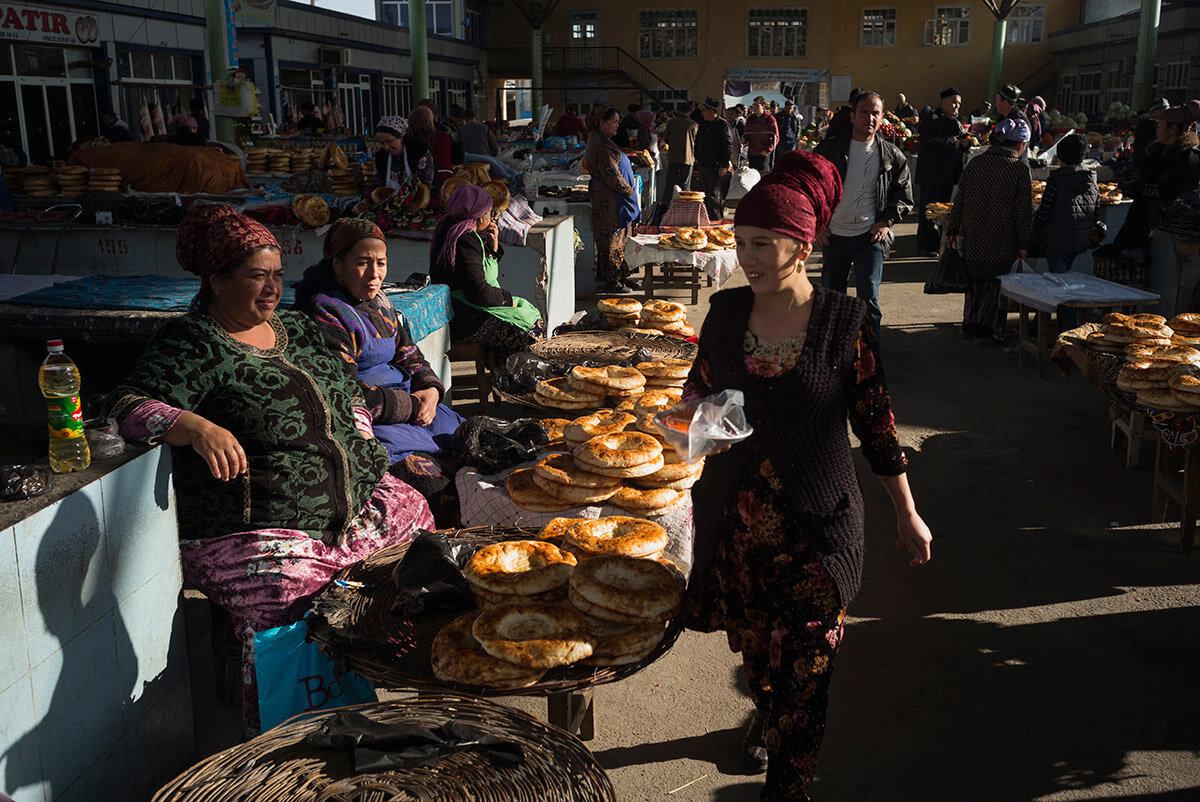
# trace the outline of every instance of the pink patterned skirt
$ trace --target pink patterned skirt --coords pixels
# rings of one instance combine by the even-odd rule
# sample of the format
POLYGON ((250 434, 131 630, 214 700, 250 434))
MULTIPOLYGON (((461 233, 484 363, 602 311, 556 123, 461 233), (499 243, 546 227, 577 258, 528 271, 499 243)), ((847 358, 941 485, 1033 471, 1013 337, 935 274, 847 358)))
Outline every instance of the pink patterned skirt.
POLYGON ((330 546, 299 530, 267 529, 236 533, 214 538, 180 541, 182 570, 186 582, 205 593, 208 598, 231 613, 235 632, 243 642, 243 720, 248 732, 257 732, 259 719, 254 660, 254 633, 295 622, 304 616, 312 597, 331 580, 338 571, 389 545, 411 540, 417 529, 434 529, 435 522, 425 499, 417 490, 386 473, 340 546, 330 546))

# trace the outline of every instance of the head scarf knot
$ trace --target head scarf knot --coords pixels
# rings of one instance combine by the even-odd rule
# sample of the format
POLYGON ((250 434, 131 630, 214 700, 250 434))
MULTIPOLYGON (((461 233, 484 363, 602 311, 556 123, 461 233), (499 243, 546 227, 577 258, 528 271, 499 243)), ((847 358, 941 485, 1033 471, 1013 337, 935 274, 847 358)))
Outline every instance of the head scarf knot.
POLYGON ((465 184, 458 187, 451 195, 447 202, 447 215, 442 219, 434 236, 435 245, 444 232, 441 248, 434 256, 435 261, 445 261, 452 269, 454 265, 457 241, 465 233, 474 229, 477 221, 490 213, 493 203, 492 195, 479 186, 465 184))
POLYGON ((762 227, 804 242, 813 242, 817 233, 825 228, 842 195, 842 180, 834 165, 824 157, 802 151, 790 151, 778 159, 774 168, 738 202, 734 224, 762 227))
POLYGON ((176 252, 178 263, 186 270, 205 279, 243 257, 258 247, 270 245, 278 248, 278 242, 268 229, 257 221, 239 214, 228 205, 196 203, 190 208, 178 226, 176 252))

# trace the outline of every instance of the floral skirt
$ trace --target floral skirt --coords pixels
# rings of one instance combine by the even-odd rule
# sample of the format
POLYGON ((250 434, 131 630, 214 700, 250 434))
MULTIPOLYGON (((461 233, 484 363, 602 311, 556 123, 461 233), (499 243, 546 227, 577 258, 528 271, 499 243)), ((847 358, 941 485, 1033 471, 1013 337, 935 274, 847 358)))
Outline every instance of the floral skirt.
POLYGON ((804 800, 815 776, 818 751, 824 734, 833 661, 842 638, 844 614, 835 584, 791 512, 787 497, 770 461, 764 458, 746 473, 726 505, 721 537, 708 576, 694 578, 695 591, 689 591, 688 616, 694 628, 706 631, 725 630, 731 650, 741 653, 754 704, 769 716, 767 735, 768 769, 761 800, 804 800))
POLYGON ((295 622, 303 617, 312 598, 338 571, 389 545, 410 540, 419 528, 433 529, 435 523, 423 495, 390 474, 385 474, 340 546, 331 546, 299 530, 267 529, 229 534, 214 538, 180 541, 182 566, 185 581, 205 593, 208 598, 231 613, 235 632, 243 645, 243 720, 249 732, 258 730, 257 685, 254 666, 254 633, 295 622))

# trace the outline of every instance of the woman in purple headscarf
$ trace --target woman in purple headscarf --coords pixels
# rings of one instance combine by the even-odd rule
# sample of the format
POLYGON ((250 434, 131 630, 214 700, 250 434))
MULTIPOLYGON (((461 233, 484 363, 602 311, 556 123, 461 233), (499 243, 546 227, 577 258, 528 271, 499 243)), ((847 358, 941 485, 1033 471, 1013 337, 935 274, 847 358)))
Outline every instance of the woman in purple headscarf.
POLYGON ((457 188, 447 201, 447 213, 435 230, 430 257, 430 277, 433 282, 450 286, 454 316, 449 324, 453 343, 477 343, 489 348, 504 350, 518 350, 526 347, 544 333, 544 325, 539 310, 528 300, 514 296, 499 286, 499 261, 504 252, 498 241, 498 229, 492 217, 493 197, 482 188, 474 185, 464 185, 457 188))

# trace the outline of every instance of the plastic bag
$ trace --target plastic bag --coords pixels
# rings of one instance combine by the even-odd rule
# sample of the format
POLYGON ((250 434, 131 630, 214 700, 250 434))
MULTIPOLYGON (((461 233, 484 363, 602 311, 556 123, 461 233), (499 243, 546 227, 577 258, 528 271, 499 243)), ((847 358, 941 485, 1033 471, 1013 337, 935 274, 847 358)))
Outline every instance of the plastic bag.
POLYGON ((321 722, 320 728, 305 737, 306 745, 322 748, 353 749, 354 772, 384 771, 390 768, 407 768, 427 765, 441 758, 466 750, 479 751, 486 755, 494 766, 517 766, 524 762, 523 748, 520 744, 493 736, 464 723, 449 719, 437 728, 401 723, 386 724, 375 721, 360 713, 347 711, 335 714, 321 722))
POLYGON ((510 422, 487 416, 473 416, 465 421, 458 429, 459 442, 455 451, 455 456, 461 464, 475 467, 485 474, 494 474, 535 457, 541 447, 550 442, 545 428, 539 420, 531 418, 519 419, 510 422))
POLYGON ((970 284, 965 268, 964 258, 953 243, 949 243, 939 258, 931 274, 925 283, 923 290, 924 294, 940 294, 963 293, 969 288, 970 284))
POLYGON ((754 432, 746 419, 744 409, 744 394, 739 390, 725 390, 700 400, 684 402, 654 416, 653 423, 673 448, 689 463, 695 463, 701 458, 724 450, 734 444, 746 439, 754 432))
POLYGON ((1024 259, 1019 258, 1013 262, 1009 272, 1012 274, 1018 274, 1027 273, 1032 274, 1037 272, 1030 262, 1024 259))
POLYGON ((255 633, 254 642, 260 721, 264 731, 297 714, 324 709, 378 701, 372 682, 351 671, 338 675, 332 660, 321 652, 315 643, 307 642, 308 626, 306 619, 293 624, 255 633))
POLYGON ((730 188, 725 197, 729 200, 737 200, 741 198, 754 186, 761 180, 761 173, 757 170, 748 166, 741 166, 734 172, 730 181, 730 188))
POLYGON ((420 531, 393 570, 392 578, 398 593, 391 612, 405 619, 412 619, 423 612, 440 610, 465 611, 474 606, 474 600, 467 582, 461 571, 477 547, 459 541, 452 545, 444 533, 420 531))

